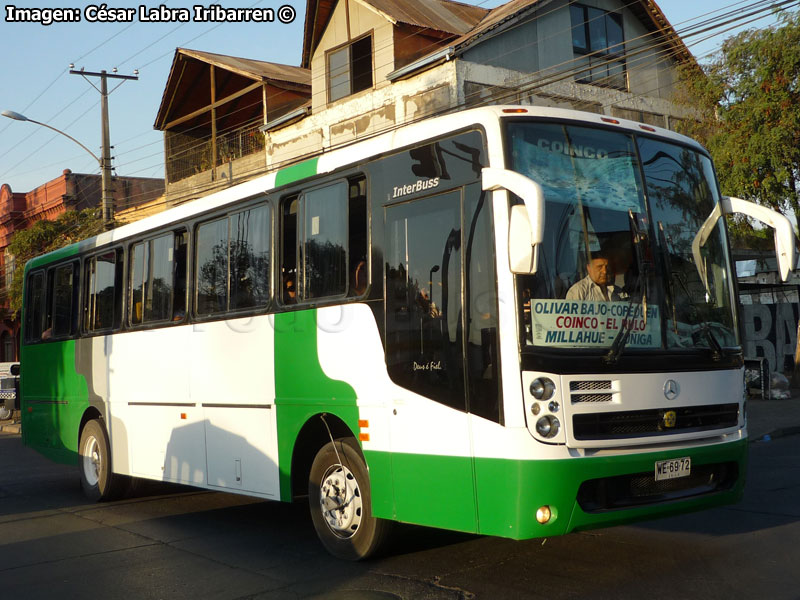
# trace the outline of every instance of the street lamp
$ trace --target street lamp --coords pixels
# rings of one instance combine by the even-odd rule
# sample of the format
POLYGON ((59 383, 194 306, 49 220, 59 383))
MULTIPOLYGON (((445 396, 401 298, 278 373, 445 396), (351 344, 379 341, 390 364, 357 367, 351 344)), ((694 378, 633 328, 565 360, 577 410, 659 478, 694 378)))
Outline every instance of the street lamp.
POLYGON ((48 124, 34 120, 14 111, 8 110, 3 110, 1 115, 14 120, 30 122, 50 129, 66 137, 76 143, 94 158, 98 163, 101 169, 102 177, 102 210, 104 226, 108 227, 111 220, 111 209, 113 200, 110 196, 110 190, 111 168, 110 161, 104 161, 96 155, 78 140, 66 133, 48 124))

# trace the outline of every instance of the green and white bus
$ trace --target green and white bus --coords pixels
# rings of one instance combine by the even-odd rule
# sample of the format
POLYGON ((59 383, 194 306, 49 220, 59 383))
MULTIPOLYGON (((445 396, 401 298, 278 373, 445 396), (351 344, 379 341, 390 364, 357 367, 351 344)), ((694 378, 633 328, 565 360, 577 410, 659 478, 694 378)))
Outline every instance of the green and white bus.
POLYGON ((700 144, 669 131, 605 116, 553 109, 508 106, 483 108, 437 117, 331 151, 29 261, 26 265, 21 358, 22 435, 26 444, 57 461, 78 465, 84 491, 94 500, 117 498, 136 477, 285 501, 307 498, 318 535, 329 551, 343 558, 366 558, 383 543, 391 520, 522 540, 735 503, 743 491, 747 450, 742 350, 734 278, 723 215, 736 209, 773 225, 783 275, 794 265, 794 232, 785 217, 720 193, 711 160, 700 144), (606 281, 588 281, 587 268, 600 260, 606 281), (577 294, 594 283, 602 296, 577 294))

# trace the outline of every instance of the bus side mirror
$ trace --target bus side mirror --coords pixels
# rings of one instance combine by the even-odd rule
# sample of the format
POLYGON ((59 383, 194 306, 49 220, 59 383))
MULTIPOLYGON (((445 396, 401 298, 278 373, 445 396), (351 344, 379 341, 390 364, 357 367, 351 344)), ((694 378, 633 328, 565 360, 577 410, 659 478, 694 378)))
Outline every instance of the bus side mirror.
POLYGON ((509 221, 509 234, 508 245, 510 268, 514 274, 533 274, 537 271, 539 249, 544 237, 544 198, 541 186, 530 178, 510 170, 495 168, 482 168, 482 189, 489 191, 510 191, 522 199, 524 204, 512 206, 509 221))
POLYGON ((781 214, 773 210, 739 198, 723 196, 720 203, 715 208, 703 224, 692 242, 692 248, 693 258, 704 285, 708 290, 705 265, 702 259, 700 248, 704 245, 721 215, 725 214, 740 213, 760 221, 773 228, 775 249, 781 280, 785 282, 788 278, 789 273, 796 265, 795 238, 791 221, 781 214))

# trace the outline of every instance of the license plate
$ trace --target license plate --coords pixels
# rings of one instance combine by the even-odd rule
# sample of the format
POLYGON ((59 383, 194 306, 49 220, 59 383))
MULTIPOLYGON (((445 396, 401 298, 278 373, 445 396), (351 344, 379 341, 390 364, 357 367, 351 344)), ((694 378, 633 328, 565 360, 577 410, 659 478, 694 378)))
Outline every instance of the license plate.
POLYGON ((691 457, 683 457, 681 458, 658 461, 655 462, 655 480, 657 481, 685 477, 690 475, 691 469, 691 457))

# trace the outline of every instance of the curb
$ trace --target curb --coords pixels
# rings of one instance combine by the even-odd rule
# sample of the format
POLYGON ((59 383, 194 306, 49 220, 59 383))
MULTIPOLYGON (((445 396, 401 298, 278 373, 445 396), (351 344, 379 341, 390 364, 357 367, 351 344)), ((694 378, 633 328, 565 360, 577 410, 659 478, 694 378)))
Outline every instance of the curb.
POLYGON ((767 442, 783 437, 800 434, 800 425, 796 425, 777 429, 769 433, 763 435, 756 439, 749 440, 752 443, 767 442))

